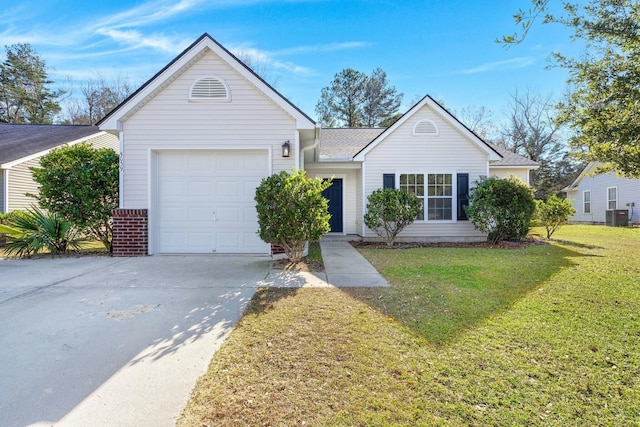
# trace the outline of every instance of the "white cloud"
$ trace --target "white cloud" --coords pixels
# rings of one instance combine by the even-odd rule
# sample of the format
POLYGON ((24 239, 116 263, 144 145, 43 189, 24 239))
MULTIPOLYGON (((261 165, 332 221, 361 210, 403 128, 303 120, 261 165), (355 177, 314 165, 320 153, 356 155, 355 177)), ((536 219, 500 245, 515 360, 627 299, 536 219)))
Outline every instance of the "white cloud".
POLYGON ((476 67, 462 71, 461 74, 473 74, 492 71, 501 70, 507 70, 523 68, 535 63, 536 59, 533 57, 517 57, 519 58, 508 59, 510 60, 499 61, 486 63, 476 67))
POLYGON ((189 44, 185 40, 169 37, 155 33, 153 34, 143 34, 138 31, 132 30, 120 30, 112 28, 101 28, 97 32, 121 44, 127 45, 133 48, 144 48, 148 47, 165 52, 175 54, 181 52, 189 44))
POLYGON ((348 41, 350 42, 345 42, 325 44, 318 45, 300 46, 276 51, 272 53, 278 56, 302 54, 315 53, 338 51, 340 50, 357 49, 372 46, 372 43, 360 41, 348 41))

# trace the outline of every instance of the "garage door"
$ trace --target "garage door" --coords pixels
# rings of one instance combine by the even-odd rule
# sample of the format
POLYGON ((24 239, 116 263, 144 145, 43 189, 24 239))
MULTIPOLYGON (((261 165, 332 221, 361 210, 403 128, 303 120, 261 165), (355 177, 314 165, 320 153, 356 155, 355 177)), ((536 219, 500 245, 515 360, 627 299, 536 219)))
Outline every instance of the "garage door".
POLYGON ((170 151, 157 153, 157 243, 156 248, 158 253, 268 253, 269 248, 257 235, 258 226, 254 198, 255 190, 262 178, 268 175, 268 156, 265 150, 219 150, 215 151, 170 151))

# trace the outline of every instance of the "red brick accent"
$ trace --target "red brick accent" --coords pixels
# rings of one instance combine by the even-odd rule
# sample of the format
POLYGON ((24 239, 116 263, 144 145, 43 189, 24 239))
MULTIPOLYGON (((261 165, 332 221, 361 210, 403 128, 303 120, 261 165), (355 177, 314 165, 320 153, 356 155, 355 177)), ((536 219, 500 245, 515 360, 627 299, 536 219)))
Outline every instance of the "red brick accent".
POLYGON ((271 254, 273 255, 284 254, 285 252, 284 248, 283 247, 279 245, 271 244, 271 254))
POLYGON ((143 256, 148 255, 148 213, 146 209, 115 209, 113 212, 113 256, 143 256))

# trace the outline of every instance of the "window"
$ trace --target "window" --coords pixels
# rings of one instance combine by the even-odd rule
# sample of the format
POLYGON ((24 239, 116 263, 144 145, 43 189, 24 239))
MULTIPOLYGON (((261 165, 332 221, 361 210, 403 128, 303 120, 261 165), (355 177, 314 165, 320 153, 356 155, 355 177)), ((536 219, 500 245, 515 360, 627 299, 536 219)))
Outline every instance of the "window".
POLYGON ((452 174, 428 174, 428 220, 451 220, 452 218, 453 195, 452 174))
POLYGON ((193 101, 211 101, 215 100, 220 101, 226 101, 230 100, 230 95, 229 88, 223 80, 212 76, 206 76, 195 81, 190 90, 189 99, 193 101))
POLYGON ((583 192, 583 213, 586 214, 591 214, 591 192, 592 191, 588 190, 583 192))
POLYGON ((421 200, 421 211, 416 218, 416 220, 424 220, 424 198, 425 194, 424 189, 424 174, 400 174, 400 189, 409 193, 414 194, 421 200))
POLYGON ((400 181, 399 188, 404 191, 414 194, 420 199, 422 205, 421 210, 416 219, 421 221, 426 220, 453 220, 453 174, 442 174, 400 174, 400 181), (425 175, 426 177, 426 191, 425 193, 425 175))
POLYGON ((607 188, 607 209, 612 210, 617 209, 617 187, 611 187, 607 188))
POLYGON ((434 121, 428 120, 419 120, 415 125, 413 129, 413 135, 426 135, 435 136, 439 135, 438 128, 434 121))

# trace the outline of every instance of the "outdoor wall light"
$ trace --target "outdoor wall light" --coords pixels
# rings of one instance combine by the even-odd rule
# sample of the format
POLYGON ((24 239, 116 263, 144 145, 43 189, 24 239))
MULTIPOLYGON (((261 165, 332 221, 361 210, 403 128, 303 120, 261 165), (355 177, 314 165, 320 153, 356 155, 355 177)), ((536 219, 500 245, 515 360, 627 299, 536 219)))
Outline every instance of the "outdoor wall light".
POLYGON ((282 145, 282 156, 285 157, 289 157, 290 155, 290 143, 287 139, 282 145))

